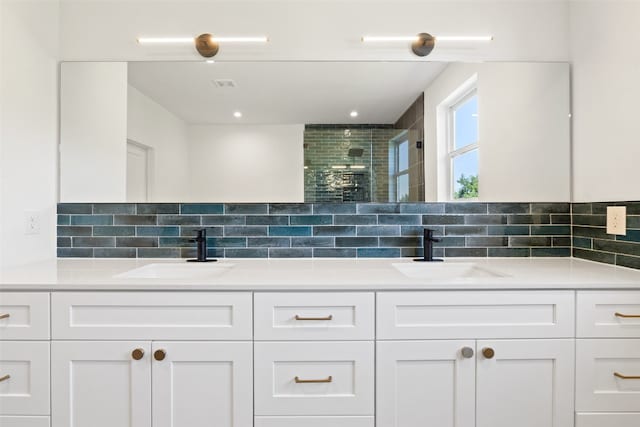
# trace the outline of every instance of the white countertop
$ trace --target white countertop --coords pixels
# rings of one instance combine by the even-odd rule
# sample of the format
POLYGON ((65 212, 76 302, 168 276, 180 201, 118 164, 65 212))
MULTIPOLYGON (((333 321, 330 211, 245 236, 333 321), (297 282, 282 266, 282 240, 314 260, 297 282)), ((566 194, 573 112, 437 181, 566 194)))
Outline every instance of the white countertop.
POLYGON ((213 277, 185 279, 128 279, 113 277, 131 270, 151 264, 186 263, 179 259, 56 259, 0 272, 0 290, 9 291, 37 290, 41 291, 96 290, 193 290, 255 291, 278 290, 422 290, 505 289, 640 289, 640 271, 571 258, 542 259, 538 258, 507 259, 499 258, 475 258, 446 260, 444 264, 475 263, 479 268, 498 273, 501 277, 483 277, 447 279, 419 278, 408 278, 392 265, 402 263, 418 265, 408 258, 394 259, 226 259, 218 261, 216 268, 228 265, 223 274, 213 277))

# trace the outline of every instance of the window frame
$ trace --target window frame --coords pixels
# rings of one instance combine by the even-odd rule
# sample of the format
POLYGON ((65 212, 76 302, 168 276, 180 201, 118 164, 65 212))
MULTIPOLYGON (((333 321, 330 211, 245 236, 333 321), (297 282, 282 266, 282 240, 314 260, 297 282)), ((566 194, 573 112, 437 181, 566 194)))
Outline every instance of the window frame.
POLYGON ((398 180, 401 176, 406 175, 409 177, 410 165, 410 161, 409 157, 410 153, 410 142, 408 132, 404 130, 404 132, 392 139, 391 141, 393 153, 393 173, 391 175, 393 186, 393 199, 395 203, 399 202, 398 198, 399 194, 398 189, 399 189, 398 180), (399 166, 399 157, 400 145, 406 142, 407 144, 407 168, 400 171, 399 166))
POLYGON ((476 142, 457 149, 455 147, 456 138, 455 123, 456 110, 472 98, 478 96, 478 91, 477 82, 475 81, 451 101, 447 108, 447 131, 446 142, 447 152, 446 154, 449 180, 448 184, 449 190, 449 199, 452 201, 460 201, 458 200, 473 201, 478 200, 478 197, 461 199, 455 197, 455 191, 454 162, 455 158, 476 150, 479 156, 480 141, 479 124, 478 122, 478 137, 476 142))

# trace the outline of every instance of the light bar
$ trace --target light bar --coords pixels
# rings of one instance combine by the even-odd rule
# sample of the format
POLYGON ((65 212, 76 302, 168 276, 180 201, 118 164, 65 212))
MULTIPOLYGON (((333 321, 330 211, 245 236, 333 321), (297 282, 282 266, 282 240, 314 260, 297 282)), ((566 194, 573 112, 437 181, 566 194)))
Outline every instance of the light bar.
POLYGON ((141 37, 136 40, 140 44, 185 44, 194 43, 195 38, 191 37, 163 37, 157 38, 141 37))
POLYGON ((383 36, 377 37, 379 36, 362 36, 362 42, 413 42, 418 40, 420 38, 417 36, 388 36, 390 37, 383 36))
MULTIPOLYGON (((194 43, 195 39, 194 37, 160 37, 156 38, 146 37, 141 37, 136 40, 140 44, 187 44, 194 43)), ((241 43, 246 42, 253 43, 265 43, 269 41, 268 37, 264 36, 252 37, 217 37, 213 36, 210 41, 217 43, 233 43, 237 42, 241 43)))
POLYGON ((489 42, 493 40, 493 36, 435 36, 436 41, 447 42, 489 42))
MULTIPOLYGON (((420 36, 362 36, 362 42, 415 42, 419 40, 420 36)), ((437 41, 448 42, 488 42, 493 40, 493 36, 434 36, 437 41)))
POLYGON ((264 36, 254 37, 215 37, 215 36, 211 38, 213 42, 227 43, 228 42, 250 42, 265 43, 269 41, 268 37, 264 36))

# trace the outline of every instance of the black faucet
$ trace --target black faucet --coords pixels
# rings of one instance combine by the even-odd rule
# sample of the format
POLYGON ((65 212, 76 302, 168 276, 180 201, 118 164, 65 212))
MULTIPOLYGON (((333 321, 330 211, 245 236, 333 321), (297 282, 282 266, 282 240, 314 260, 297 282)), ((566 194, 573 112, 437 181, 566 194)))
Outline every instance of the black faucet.
POLYGON ((186 262, 214 262, 218 260, 214 259, 207 259, 207 240, 206 229, 196 229, 197 234, 195 239, 190 240, 190 242, 195 242, 197 245, 197 255, 196 259, 190 259, 186 262))
POLYGON ((413 261, 422 262, 435 262, 444 261, 441 259, 433 259, 433 242, 440 242, 442 239, 433 238, 434 230, 426 228, 424 229, 423 246, 423 258, 417 258, 413 261))

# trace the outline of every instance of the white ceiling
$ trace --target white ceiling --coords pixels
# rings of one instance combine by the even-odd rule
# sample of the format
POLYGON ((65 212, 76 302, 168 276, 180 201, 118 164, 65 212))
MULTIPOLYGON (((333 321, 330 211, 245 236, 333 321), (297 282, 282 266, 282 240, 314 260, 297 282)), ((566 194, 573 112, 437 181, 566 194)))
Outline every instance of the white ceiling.
POLYGON ((129 62, 129 83, 171 112, 189 124, 240 124, 347 123, 394 123, 445 67, 445 63, 425 62, 219 62, 212 64, 197 62, 129 62), (236 88, 218 88, 212 81, 216 79, 231 79, 237 84, 236 88), (235 110, 243 113, 242 119, 233 118, 235 110), (348 114, 354 109, 360 115, 354 119, 348 114))

